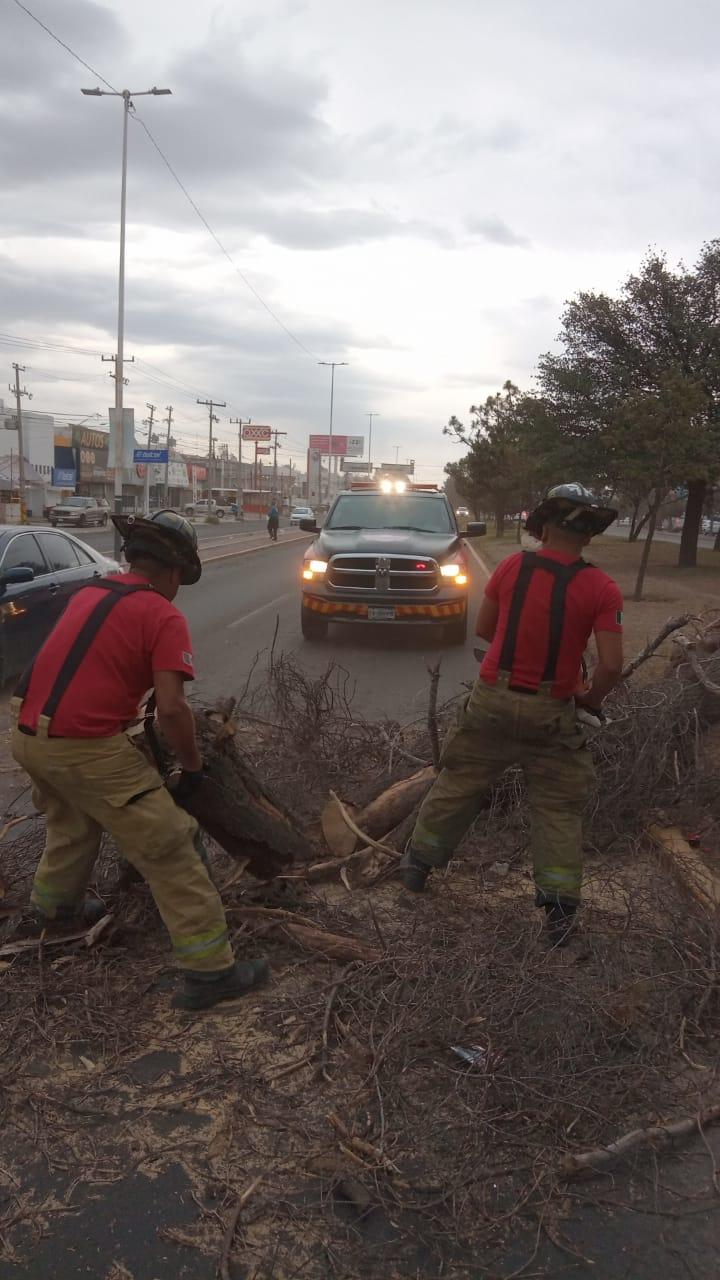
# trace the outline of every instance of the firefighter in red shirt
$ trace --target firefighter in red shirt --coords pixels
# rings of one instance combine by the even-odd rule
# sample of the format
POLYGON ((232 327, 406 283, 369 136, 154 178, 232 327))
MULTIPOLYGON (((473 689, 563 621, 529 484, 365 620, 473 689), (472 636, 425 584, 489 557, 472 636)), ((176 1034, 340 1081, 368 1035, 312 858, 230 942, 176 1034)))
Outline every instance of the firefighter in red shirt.
POLYGON ((172 603, 181 585, 196 584, 202 574, 194 528, 174 511, 161 511, 151 518, 112 516, 123 537, 129 573, 104 578, 76 593, 16 690, 12 705, 16 721, 12 739, 13 756, 31 777, 35 806, 46 815, 46 845, 33 881, 31 912, 42 927, 96 919, 100 903, 85 896, 104 831, 112 835, 124 856, 147 881, 167 930, 185 982, 173 1001, 179 1008, 200 1009, 249 992, 268 975, 266 960, 234 961, 223 906, 194 845, 199 830, 194 819, 175 802, 158 774, 125 735, 145 692, 154 687, 160 729, 183 769, 174 796, 181 804, 202 782, 202 762, 183 685, 195 675, 186 618, 172 603))
POLYGON ((554 487, 527 519, 525 528, 543 543, 539 551, 514 554, 500 564, 488 582, 476 625, 477 634, 489 643, 475 686, 443 748, 440 774, 424 802, 401 865, 405 888, 421 892, 433 867, 444 866, 485 802, 489 789, 510 765, 520 765, 527 785, 532 818, 532 846, 537 906, 545 908, 551 944, 564 946, 572 932, 582 879, 582 816, 595 774, 577 708, 600 715, 601 703, 620 678, 622 667, 622 596, 613 579, 581 557, 582 549, 617 518, 617 511, 604 506, 580 484, 565 484, 554 487), (588 686, 581 679, 583 653, 593 632, 599 660, 588 686))

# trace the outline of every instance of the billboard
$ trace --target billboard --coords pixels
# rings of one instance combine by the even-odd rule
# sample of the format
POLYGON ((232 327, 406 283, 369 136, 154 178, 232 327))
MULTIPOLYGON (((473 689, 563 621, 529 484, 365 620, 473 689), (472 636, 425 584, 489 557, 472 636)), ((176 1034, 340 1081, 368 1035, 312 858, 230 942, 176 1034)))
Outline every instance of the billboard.
POLYGON ((332 436, 332 449, 329 435, 310 435, 309 440, 309 450, 316 450, 326 456, 330 455, 340 457, 361 458, 364 453, 364 437, 357 436, 337 435, 332 436))
POLYGON ((408 475, 414 475, 414 460, 410 460, 405 463, 392 463, 382 464, 379 470, 388 474, 401 476, 408 475))
POLYGON ((270 446, 256 446, 256 453, 258 456, 265 455, 270 455, 272 451, 270 446))
POLYGON ((108 433, 80 425, 72 425, 72 442, 77 461, 77 474, 79 482, 106 481, 107 475, 110 437, 108 433))
POLYGON ((272 437, 272 427, 264 425, 255 425, 249 424, 242 427, 242 440, 251 442, 266 441, 270 441, 272 437))
POLYGON ((371 470, 371 463, 362 461, 353 461, 343 458, 340 464, 340 470, 345 474, 370 474, 371 470))

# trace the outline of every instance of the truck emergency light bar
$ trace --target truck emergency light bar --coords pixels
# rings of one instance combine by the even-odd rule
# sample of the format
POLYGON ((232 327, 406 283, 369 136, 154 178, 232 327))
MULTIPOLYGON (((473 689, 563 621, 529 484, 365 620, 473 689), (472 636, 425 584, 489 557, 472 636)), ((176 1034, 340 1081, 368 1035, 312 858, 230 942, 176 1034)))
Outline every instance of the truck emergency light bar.
POLYGON ((382 478, 374 481, 351 481, 350 487, 351 491, 368 491, 390 493, 423 491, 440 492, 438 485, 426 483, 412 483, 402 480, 394 480, 387 478, 382 478))

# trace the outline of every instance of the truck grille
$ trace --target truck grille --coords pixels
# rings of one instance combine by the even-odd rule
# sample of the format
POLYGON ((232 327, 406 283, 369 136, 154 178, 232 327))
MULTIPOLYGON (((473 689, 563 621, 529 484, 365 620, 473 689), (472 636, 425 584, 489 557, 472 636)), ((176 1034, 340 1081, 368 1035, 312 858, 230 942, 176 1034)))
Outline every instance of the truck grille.
POLYGON ((337 590, 390 593, 429 593, 437 588, 439 581, 438 566, 434 560, 417 556, 337 555, 331 559, 326 580, 328 586, 337 590), (419 565, 427 566, 421 569, 419 565))

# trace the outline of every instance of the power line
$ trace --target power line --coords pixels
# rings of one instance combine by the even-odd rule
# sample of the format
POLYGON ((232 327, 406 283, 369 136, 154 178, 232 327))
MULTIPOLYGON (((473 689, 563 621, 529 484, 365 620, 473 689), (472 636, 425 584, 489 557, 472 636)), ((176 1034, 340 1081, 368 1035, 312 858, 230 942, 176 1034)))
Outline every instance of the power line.
POLYGON ((132 117, 142 127, 150 141, 199 219, 221 252, 241 280, 270 316, 293 342, 310 358, 316 361, 317 357, 284 323, 234 261, 232 257, 209 223, 168 159, 143 119, 135 112, 132 117))
MULTIPOLYGON (((317 361, 317 357, 287 326, 265 300, 249 279, 240 269, 200 209, 143 119, 133 109, 132 118, 142 127, 148 138, 198 218, 221 252, 241 280, 268 314, 298 348, 312 360, 317 361)), ((14 0, 15 4, 48 35, 80 64, 115 94, 120 92, 94 69, 44 23, 20 0, 14 0)))
POLYGON ((68 45, 59 37, 44 23, 24 4, 19 0, 14 0, 14 3, 59 45, 66 51, 79 63, 94 76, 96 76, 104 85, 115 93, 119 92, 91 66, 86 62, 68 45))

